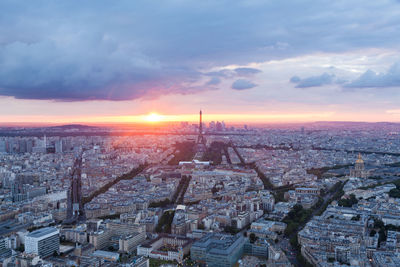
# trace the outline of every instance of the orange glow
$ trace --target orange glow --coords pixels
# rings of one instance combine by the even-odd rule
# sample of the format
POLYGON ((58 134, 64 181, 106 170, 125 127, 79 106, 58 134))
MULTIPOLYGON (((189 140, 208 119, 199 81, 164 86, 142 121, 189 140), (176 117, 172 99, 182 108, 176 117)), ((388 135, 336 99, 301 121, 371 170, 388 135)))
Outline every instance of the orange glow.
MULTIPOLYGON (((197 123, 199 119, 198 113, 190 114, 168 115, 160 114, 152 112, 152 113, 140 115, 103 116, 34 116, 0 116, 0 122, 37 122, 46 121, 50 123, 131 123, 141 123, 145 122, 149 123, 168 122, 175 122, 184 121, 197 123)), ((289 113, 261 114, 215 114, 203 113, 203 122, 218 121, 224 121, 228 123, 232 123, 251 122, 256 123, 279 122, 307 122, 319 120, 334 120, 335 114, 334 112, 324 112, 320 113, 289 113)))
MULTIPOLYGON (((211 121, 224 121, 227 123, 285 123, 302 122, 325 121, 362 121, 373 122, 382 121, 384 117, 388 121, 400 121, 400 110, 391 110, 381 114, 348 113, 326 112, 282 113, 256 114, 227 114, 203 113, 203 121, 207 123, 211 121)), ((159 124, 163 123, 185 121, 195 123, 200 119, 198 113, 173 115, 153 113, 139 115, 89 116, 43 116, 39 115, 21 116, 8 116, 0 115, 0 122, 4 124, 23 123, 36 124, 34 123, 45 124, 64 124, 74 123, 89 124, 123 124, 138 123, 159 124)))
POLYGON ((145 121, 154 123, 155 122, 159 122, 164 120, 164 117, 163 116, 156 113, 150 113, 150 114, 144 117, 144 119, 145 121))

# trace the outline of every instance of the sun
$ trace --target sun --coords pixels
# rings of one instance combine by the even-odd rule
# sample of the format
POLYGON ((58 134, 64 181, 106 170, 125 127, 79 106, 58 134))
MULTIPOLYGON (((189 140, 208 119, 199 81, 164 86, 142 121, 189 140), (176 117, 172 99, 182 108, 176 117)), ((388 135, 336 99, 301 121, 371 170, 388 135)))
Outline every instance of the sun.
POLYGON ((145 121, 150 122, 159 122, 163 120, 163 116, 159 114, 155 113, 151 113, 144 117, 145 121))

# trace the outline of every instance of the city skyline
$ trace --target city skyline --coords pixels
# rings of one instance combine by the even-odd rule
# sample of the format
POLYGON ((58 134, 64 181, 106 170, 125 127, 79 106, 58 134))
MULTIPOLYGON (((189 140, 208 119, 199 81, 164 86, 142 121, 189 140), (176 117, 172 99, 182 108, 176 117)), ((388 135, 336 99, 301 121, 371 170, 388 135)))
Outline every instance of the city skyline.
POLYGON ((146 1, 121 1, 110 6, 106 1, 90 1, 84 4, 74 1, 57 5, 43 0, 41 5, 5 1, 0 4, 0 8, 6 11, 0 22, 2 26, 0 41, 0 123, 114 123, 147 122, 142 118, 154 113, 162 115, 162 121, 195 121, 199 107, 207 111, 207 120, 223 120, 234 123, 245 122, 253 123, 335 121, 400 122, 400 79, 400 52, 397 45, 399 40, 400 6, 398 1, 390 0, 368 3, 364 1, 315 2, 303 0, 285 4, 266 1, 239 1, 234 3, 223 1, 200 3, 196 1, 167 1, 154 5, 146 1))
POLYGON ((295 0, 285 1, 263 0, 155 0, 22 1, 18 0, 2 0, 0 7, 0 266, 95 266, 150 267, 163 266, 188 267, 335 267, 339 266, 400 267, 400 0, 367 1, 363 0, 295 0))

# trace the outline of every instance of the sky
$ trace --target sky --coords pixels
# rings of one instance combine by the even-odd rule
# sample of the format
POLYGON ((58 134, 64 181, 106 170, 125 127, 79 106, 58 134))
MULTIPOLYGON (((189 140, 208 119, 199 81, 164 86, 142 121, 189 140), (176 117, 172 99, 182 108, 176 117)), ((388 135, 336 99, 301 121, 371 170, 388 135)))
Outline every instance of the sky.
POLYGON ((87 123, 144 121, 149 113, 159 113, 162 120, 196 120, 199 109, 203 109, 205 121, 224 120, 228 122, 261 122, 356 121, 400 121, 400 0, 367 1, 363 0, 301 0, 279 1, 272 0, 218 1, 199 0, 58 1, 42 0, 32 1, 2 0, 0 4, 0 123, 21 122, 87 123))

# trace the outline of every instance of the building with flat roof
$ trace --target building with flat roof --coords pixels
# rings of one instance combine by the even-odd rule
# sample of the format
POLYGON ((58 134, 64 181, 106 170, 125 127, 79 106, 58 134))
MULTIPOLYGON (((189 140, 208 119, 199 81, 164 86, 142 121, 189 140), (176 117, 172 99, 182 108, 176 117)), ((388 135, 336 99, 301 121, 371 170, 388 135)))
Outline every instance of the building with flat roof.
POLYGON ((373 255, 371 265, 374 267, 378 267, 382 266, 389 267, 393 267, 400 266, 400 256, 397 254, 389 252, 381 251, 377 251, 373 253, 373 255))
POLYGON ((44 257, 52 255, 55 252, 59 253, 60 242, 59 239, 59 229, 51 227, 45 227, 47 228, 42 228, 32 232, 28 234, 25 238, 25 252, 29 254, 35 254, 41 256, 39 257, 44 257))
POLYGON ((95 257, 104 259, 104 260, 108 261, 112 261, 114 262, 119 260, 119 253, 111 252, 109 251, 97 250, 95 251, 94 251, 92 255, 95 257))
POLYGON ((253 243, 251 243, 248 239, 244 246, 244 253, 250 255, 259 257, 268 258, 269 244, 265 239, 258 239, 253 243))
POLYGON ((123 223, 114 221, 110 221, 108 222, 107 223, 107 230, 108 228, 111 232, 112 230, 113 235, 123 236, 124 235, 129 235, 135 233, 145 233, 145 226, 143 225, 135 224, 123 223))
POLYGON ((141 244, 146 239, 146 235, 145 232, 140 232, 142 233, 135 233, 125 236, 120 237, 119 240, 119 251, 121 252, 130 253, 136 250, 137 246, 141 244))
POLYGON ((11 256, 12 255, 12 251, 10 247, 9 246, 9 238, 7 237, 0 237, 0 259, 5 258, 7 258, 11 256))
POLYGON ((230 267, 237 263, 237 262, 242 256, 244 248, 244 245, 246 241, 242 234, 233 235, 216 233, 209 233, 194 243, 191 248, 191 258, 196 261, 202 264, 207 264, 208 266, 223 267, 230 267))
POLYGON ((130 264, 129 264, 126 266, 133 267, 149 267, 149 259, 143 256, 137 256, 133 258, 130 264))
POLYGON ((113 235, 112 236, 112 231, 108 229, 104 229, 106 230, 103 230, 91 233, 89 237, 89 243, 93 245, 95 248, 96 249, 102 249, 110 245, 110 240, 113 235))
POLYGON ((137 247, 137 255, 152 258, 166 260, 176 261, 182 263, 184 255, 188 254, 193 240, 189 238, 175 235, 164 234, 160 234, 158 238, 149 241, 137 247))

